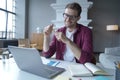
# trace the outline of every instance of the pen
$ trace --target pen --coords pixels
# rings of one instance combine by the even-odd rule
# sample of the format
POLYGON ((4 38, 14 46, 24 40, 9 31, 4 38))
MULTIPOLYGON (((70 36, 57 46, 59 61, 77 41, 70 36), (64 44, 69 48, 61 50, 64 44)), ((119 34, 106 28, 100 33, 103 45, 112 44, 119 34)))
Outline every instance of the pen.
POLYGON ((120 63, 118 63, 117 67, 120 69, 120 63))
POLYGON ((114 63, 119 70, 120 68, 120 62, 118 61, 114 62, 114 63))
POLYGON ((118 65, 116 64, 118 63, 114 62, 115 65, 118 65))

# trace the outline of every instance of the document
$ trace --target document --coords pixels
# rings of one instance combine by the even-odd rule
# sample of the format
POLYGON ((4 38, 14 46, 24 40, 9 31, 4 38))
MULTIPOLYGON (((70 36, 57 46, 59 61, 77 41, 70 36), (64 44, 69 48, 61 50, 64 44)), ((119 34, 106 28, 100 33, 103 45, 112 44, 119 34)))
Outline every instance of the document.
POLYGON ((91 63, 87 63, 83 64, 79 64, 69 65, 68 67, 71 73, 71 75, 75 77, 80 76, 87 76, 100 75, 109 75, 109 74, 97 66, 91 63))

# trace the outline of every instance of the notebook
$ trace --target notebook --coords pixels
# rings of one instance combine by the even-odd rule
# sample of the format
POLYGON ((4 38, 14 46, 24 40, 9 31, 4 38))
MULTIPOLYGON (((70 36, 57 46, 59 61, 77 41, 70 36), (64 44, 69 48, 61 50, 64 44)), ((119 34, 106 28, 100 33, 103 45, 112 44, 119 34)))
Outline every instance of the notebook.
POLYGON ((17 65, 21 70, 34 74, 42 77, 50 79, 65 71, 65 70, 64 68, 54 67, 56 66, 51 66, 43 64, 40 54, 40 52, 38 52, 38 50, 34 48, 24 48, 12 46, 8 46, 9 51, 10 51, 13 56, 13 58, 14 58, 17 65))
POLYGON ((104 75, 108 76, 106 75, 110 75, 110 74, 103 70, 103 69, 92 63, 87 62, 84 64, 79 64, 69 65, 68 67, 70 71, 72 76, 76 77, 81 76, 93 76, 104 75))

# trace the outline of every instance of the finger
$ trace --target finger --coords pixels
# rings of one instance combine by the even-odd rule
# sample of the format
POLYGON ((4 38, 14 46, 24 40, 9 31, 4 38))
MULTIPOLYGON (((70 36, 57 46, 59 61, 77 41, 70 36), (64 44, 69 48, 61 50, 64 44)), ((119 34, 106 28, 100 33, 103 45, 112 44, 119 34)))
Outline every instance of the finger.
POLYGON ((54 24, 50 24, 52 25, 49 25, 49 29, 53 30, 53 28, 54 24))
POLYGON ((48 26, 48 31, 51 33, 53 29, 53 24, 52 24, 48 26))
POLYGON ((59 32, 55 32, 55 36, 58 41, 61 41, 61 38, 59 32))
POLYGON ((44 28, 44 32, 46 32, 50 34, 52 32, 53 28, 53 24, 49 25, 48 26, 44 28))

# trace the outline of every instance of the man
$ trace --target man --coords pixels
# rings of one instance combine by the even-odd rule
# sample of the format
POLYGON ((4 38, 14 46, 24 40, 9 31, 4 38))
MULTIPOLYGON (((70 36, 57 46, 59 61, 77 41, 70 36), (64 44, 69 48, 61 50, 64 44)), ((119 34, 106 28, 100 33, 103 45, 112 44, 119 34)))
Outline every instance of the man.
POLYGON ((53 24, 49 25, 46 27, 45 27, 44 31, 44 35, 43 52, 43 56, 44 56, 48 58, 52 56, 56 53, 56 59, 58 59, 68 61, 80 63, 84 64, 86 62, 92 62, 93 57, 93 53, 92 36, 92 31, 88 28, 87 27, 77 23, 79 21, 81 12, 81 7, 78 3, 75 2, 67 4, 65 8, 65 12, 63 13, 64 21, 65 26, 64 26, 57 30, 54 34, 54 36, 51 42, 50 41, 50 36, 52 32, 53 28, 53 24))

